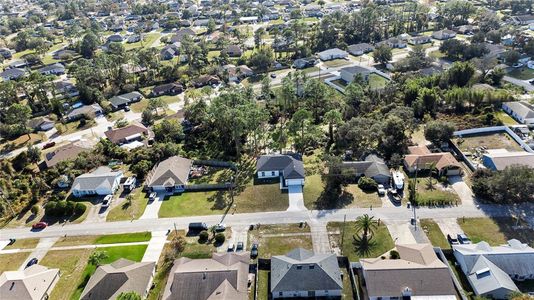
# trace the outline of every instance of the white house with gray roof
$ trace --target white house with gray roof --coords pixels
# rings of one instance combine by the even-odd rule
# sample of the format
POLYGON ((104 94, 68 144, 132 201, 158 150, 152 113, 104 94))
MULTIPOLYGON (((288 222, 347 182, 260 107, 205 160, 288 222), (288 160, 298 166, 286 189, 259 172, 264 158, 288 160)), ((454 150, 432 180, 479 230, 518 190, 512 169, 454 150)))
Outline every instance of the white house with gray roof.
POLYGON ((325 61, 337 59, 343 59, 348 57, 348 53, 347 52, 337 48, 333 48, 320 52, 318 52, 317 55, 322 61, 325 61))
POLYGON ((114 109, 118 109, 127 105, 129 105, 132 103, 140 101, 143 97, 139 92, 135 91, 133 92, 132 92, 116 96, 115 96, 110 99, 109 100, 111 104, 114 109))
POLYGON ((285 255, 273 256, 271 260, 271 290, 272 298, 304 298, 327 297, 339 297, 342 295, 343 283, 341 271, 335 254, 315 254, 311 251, 300 248, 296 248, 285 255))
POLYGON ((520 123, 528 125, 530 124, 534 124, 534 107, 526 102, 520 101, 516 101, 514 102, 506 102, 502 104, 503 110, 507 112, 511 116, 520 123))
POLYGON ((487 298, 496 299, 507 299, 510 293, 519 291, 519 290, 511 278, 503 271, 489 260, 483 256, 479 256, 476 260, 472 268, 466 276, 476 295, 482 296, 487 298))
POLYGON ((122 171, 113 171, 110 167, 102 166, 92 172, 83 174, 77 177, 73 182, 71 190, 73 196, 78 197, 96 195, 108 195, 113 194, 119 187, 121 178, 123 177, 122 171))
POLYGON ((173 156, 157 164, 147 176, 147 180, 146 180, 148 188, 154 191, 160 192, 164 191, 168 192, 183 191, 188 181, 191 168, 193 161, 179 156, 173 156))
POLYGON ((274 155, 263 155, 258 158, 256 166, 257 170, 257 176, 259 179, 280 178, 280 188, 284 189, 290 186, 303 186, 305 179, 305 173, 302 161, 298 160, 291 156, 276 154, 274 155))

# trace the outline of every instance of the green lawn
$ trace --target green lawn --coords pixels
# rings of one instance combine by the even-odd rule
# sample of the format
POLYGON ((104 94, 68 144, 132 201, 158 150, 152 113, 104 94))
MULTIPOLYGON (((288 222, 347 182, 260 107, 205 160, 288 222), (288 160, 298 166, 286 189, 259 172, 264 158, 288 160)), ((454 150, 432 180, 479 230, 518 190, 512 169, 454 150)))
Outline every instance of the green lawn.
POLYGON ((337 245, 341 245, 342 255, 347 256, 350 261, 359 261, 360 258, 371 258, 378 257, 389 251, 394 247, 394 243, 385 225, 383 223, 375 232, 372 240, 376 244, 370 249, 370 253, 363 255, 358 254, 354 245, 353 244, 353 238, 357 233, 354 220, 345 223, 345 231, 342 246, 341 243, 341 237, 343 230, 343 222, 332 222, 328 223, 327 228, 330 235, 330 241, 334 241, 337 245))
MULTIPOLYGON (((105 251, 108 257, 100 263, 103 265, 111 263, 121 258, 123 258, 134 261, 140 262, 145 252, 147 245, 133 245, 135 246, 113 247, 99 247, 94 251, 105 251)), ((81 279, 74 293, 69 299, 79 299, 82 292, 85 286, 92 275, 96 271, 96 266, 91 264, 87 264, 82 274, 81 279)))
POLYGON ((432 245, 439 247, 443 249, 450 249, 450 245, 447 240, 443 233, 437 224, 431 219, 421 219, 420 224, 421 226, 424 230, 432 245))
POLYGON ((115 221, 136 219, 140 218, 147 206, 148 202, 148 197, 147 193, 143 192, 142 189, 138 189, 133 193, 133 198, 131 204, 128 204, 126 201, 122 204, 113 208, 108 214, 105 221, 115 221))
MULTIPOLYGON (((269 298, 269 282, 270 272, 266 270, 259 270, 257 276, 258 276, 257 285, 257 300, 268 300, 269 298)), ((254 296, 249 294, 249 300, 250 299, 254 299, 254 298, 250 296, 254 296)))
POLYGON ((437 50, 430 52, 429 55, 432 59, 433 58, 437 59, 446 58, 446 54, 439 51, 440 50, 437 50))
POLYGON ((325 61, 323 64, 330 68, 340 67, 346 65, 350 63, 350 62, 344 59, 335 59, 333 60, 325 61))
POLYGON ((175 96, 166 95, 158 97, 147 99, 146 98, 141 100, 141 101, 131 104, 130 107, 134 112, 140 113, 145 110, 148 106, 149 102, 153 99, 160 99, 168 105, 175 102, 178 102, 179 100, 178 96, 175 96))
POLYGON ((313 66, 315 67, 309 67, 301 70, 304 74, 308 74, 310 73, 317 72, 321 69, 319 67, 313 66))
POLYGON ((317 200, 318 200, 324 190, 324 186, 321 179, 321 175, 315 174, 310 176, 306 176, 305 183, 303 191, 304 199, 305 206, 309 209, 313 209, 317 200))
POLYGON ((346 207, 382 207, 382 202, 378 195, 377 191, 373 191, 369 192, 363 190, 359 188, 357 184, 349 184, 345 189, 345 191, 351 194, 353 198, 353 202, 346 207))
POLYGON ((338 201, 334 203, 327 202, 323 199, 324 185, 319 174, 308 176, 306 176, 306 182, 304 188, 304 200, 305 206, 309 209, 337 208, 360 207, 381 207, 382 203, 376 192, 364 192, 355 184, 350 184, 345 187, 343 194, 338 197, 338 201))
POLYGON ((20 253, 1 254, 0 257, 0 274, 4 272, 5 271, 16 271, 24 262, 28 257, 30 254, 30 252, 18 252, 20 253))
POLYGON ((504 111, 500 111, 495 113, 495 117, 499 120, 505 125, 518 125, 518 122, 505 112, 504 111))
POLYGON ((385 87, 389 81, 389 80, 377 74, 370 74, 368 80, 369 85, 371 89, 380 89, 385 87))
POLYGON ((302 228, 297 224, 283 224, 281 225, 260 225, 259 229, 256 229, 249 231, 248 238, 249 242, 246 244, 250 247, 255 241, 259 246, 259 257, 264 258, 269 258, 275 255, 282 255, 296 248, 302 248, 312 250, 313 248, 309 225, 302 228))
POLYGON ((286 210, 289 205, 289 200, 288 195, 280 190, 279 183, 259 184, 253 185, 251 181, 243 191, 236 196, 235 199, 236 208, 238 213, 247 212, 278 211, 286 210))
POLYGON ((151 232, 139 232, 135 233, 129 233, 119 234, 105 235, 100 237, 96 239, 95 244, 107 244, 122 243, 126 243, 141 242, 150 241, 151 237, 151 232))
POLYGON ((143 39, 144 39, 141 43, 141 41, 134 43, 125 43, 124 46, 125 50, 130 50, 136 48, 144 47, 145 48, 150 47, 161 35, 161 33, 157 32, 151 32, 153 33, 143 34, 143 39))
POLYGON ((430 189, 428 177, 418 177, 417 180, 417 187, 418 205, 423 206, 428 206, 453 205, 457 203, 461 203, 459 196, 453 191, 443 190, 440 183, 433 177, 432 181, 434 189, 430 189))
POLYGON ((14 249, 34 249, 37 245, 40 239, 38 238, 30 238, 26 239, 17 239, 16 242, 3 248, 3 250, 14 249))
POLYGON ((521 68, 514 69, 506 75, 508 75, 508 76, 522 80, 529 80, 533 78, 534 78, 534 70, 527 67, 523 67, 521 68))
POLYGON ((162 204, 158 214, 160 218, 201 215, 219 214, 222 213, 222 209, 216 208, 215 192, 189 192, 179 195, 171 196, 165 199, 162 204))
POLYGON ((534 247, 534 230, 527 227, 524 229, 517 229, 513 228, 516 224, 516 220, 512 217, 507 218, 461 218, 457 220, 466 235, 468 235, 474 244, 480 241, 485 241, 494 246, 505 244, 510 239, 517 239, 534 247))

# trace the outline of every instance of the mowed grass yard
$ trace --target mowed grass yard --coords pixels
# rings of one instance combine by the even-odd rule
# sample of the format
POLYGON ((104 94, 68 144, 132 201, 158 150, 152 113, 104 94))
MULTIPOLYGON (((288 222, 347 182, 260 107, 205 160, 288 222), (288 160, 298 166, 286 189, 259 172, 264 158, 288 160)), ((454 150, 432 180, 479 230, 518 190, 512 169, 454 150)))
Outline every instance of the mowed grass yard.
POLYGON ((133 198, 130 204, 125 201, 121 204, 111 209, 106 218, 106 221, 116 221, 136 219, 140 218, 144 212, 148 203, 148 194, 144 192, 139 188, 133 193, 133 198))
POLYGON ((507 74, 509 76, 517 79, 524 80, 529 80, 533 78, 534 78, 534 70, 527 67, 520 67, 522 68, 518 68, 514 69, 507 74))
MULTIPOLYGON (((458 223, 463 230, 474 243, 485 241, 494 246, 505 244, 511 239, 517 239, 522 242, 534 246, 534 230, 533 230, 526 226, 521 229, 513 228, 516 224, 516 219, 509 217, 504 218, 462 218, 458 219, 458 223)), ((520 221, 519 225, 523 225, 520 221)))
MULTIPOLYGON (((164 95, 159 97, 153 98, 145 98, 138 102, 136 102, 130 105, 131 110, 137 113, 140 113, 146 109, 152 99, 160 99, 165 103, 168 105, 179 101, 179 97, 177 96, 164 95)), ((160 112, 161 114, 161 110, 159 110, 160 112)))
POLYGON ((445 187, 434 178, 432 177, 433 189, 430 188, 429 181, 428 177, 418 177, 417 180, 417 196, 419 206, 432 206, 451 205, 460 204, 461 200, 458 195, 454 192, 450 186, 445 187))
POLYGON ((505 112, 504 111, 500 111, 495 113, 495 117, 503 123, 503 124, 508 125, 518 125, 518 122, 505 112))
POLYGON ((16 249, 34 249, 37 245, 40 239, 38 238, 30 238, 26 239, 17 239, 16 242, 3 248, 3 250, 16 249))
POLYGON ((368 80, 369 87, 372 89, 380 89, 385 87, 389 81, 389 80, 377 74, 372 73, 374 74, 370 74, 368 80))
POLYGON ((260 225, 259 227, 249 231, 247 247, 251 247, 253 243, 258 243, 259 253, 259 257, 264 258, 269 258, 275 255, 282 255, 296 248, 303 248, 309 250, 313 250, 311 235, 309 226, 302 227, 301 229, 300 224, 283 224, 279 225, 260 225))
POLYGON ((73 236, 61 237, 54 245, 54 247, 72 246, 81 245, 111 244, 120 243, 124 243, 145 242, 150 241, 151 237, 151 232, 138 232, 136 233, 132 233, 116 234, 97 236, 73 236))
POLYGON ((18 252, 20 253, 2 254, 0 256, 0 273, 4 272, 5 271, 16 271, 24 262, 28 257, 30 254, 30 252, 18 252))
POLYGON ((382 223, 375 232, 372 240, 375 244, 367 255, 361 255, 357 253, 356 248, 353 243, 353 237, 360 233, 356 232, 354 220, 345 223, 343 243, 341 245, 341 236, 343 232, 343 222, 332 222, 328 223, 327 228, 329 235, 330 241, 340 246, 343 255, 348 257, 350 261, 359 261, 360 258, 371 258, 378 257, 389 251, 394 247, 394 243, 386 226, 382 223))
POLYGON ((451 247, 443 233, 436 222, 434 220, 430 219, 421 219, 420 224, 430 241, 432 245, 439 247, 443 249, 450 249, 451 247))

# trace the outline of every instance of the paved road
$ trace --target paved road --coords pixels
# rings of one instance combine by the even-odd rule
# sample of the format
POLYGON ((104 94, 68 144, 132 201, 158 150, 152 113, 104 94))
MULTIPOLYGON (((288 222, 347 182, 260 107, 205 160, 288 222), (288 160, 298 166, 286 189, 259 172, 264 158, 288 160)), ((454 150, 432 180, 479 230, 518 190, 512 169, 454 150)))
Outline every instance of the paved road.
POLYGON ((519 86, 522 87, 528 92, 534 91, 534 86, 530 84, 527 80, 523 80, 517 79, 509 76, 505 76, 504 75, 503 80, 519 86))
MULTIPOLYGON (((88 235, 167 230, 175 225, 180 229, 187 229, 189 222, 205 221, 209 226, 214 225, 222 221, 229 227, 242 225, 246 226, 252 222, 264 224, 281 224, 315 220, 321 222, 342 221, 345 214, 348 220, 353 220, 364 214, 370 214, 384 221, 406 221, 412 217, 413 211, 405 208, 376 208, 372 210, 360 208, 347 209, 312 211, 284 211, 236 214, 232 215, 218 215, 172 218, 156 219, 142 219, 130 221, 95 223, 90 226, 83 224, 70 224, 62 226, 52 226, 40 231, 33 231, 29 228, 4 229, 0 230, 0 236, 4 239, 10 238, 57 237, 65 235, 88 235)), ((508 216, 520 209, 527 218, 534 218, 534 205, 524 204, 515 209, 508 206, 490 205, 449 207, 445 208, 417 208, 417 218, 431 218, 436 219, 470 217, 501 216, 508 216)))

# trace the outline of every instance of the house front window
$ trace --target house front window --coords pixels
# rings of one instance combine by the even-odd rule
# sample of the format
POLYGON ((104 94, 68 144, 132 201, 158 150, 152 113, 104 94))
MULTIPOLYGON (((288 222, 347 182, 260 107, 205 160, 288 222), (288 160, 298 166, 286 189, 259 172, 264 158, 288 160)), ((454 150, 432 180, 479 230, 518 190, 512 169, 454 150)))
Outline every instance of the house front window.
POLYGON ((261 176, 265 176, 265 172, 261 172, 261 176))
POLYGON ((271 174, 273 176, 275 176, 275 171, 272 171, 271 174))

